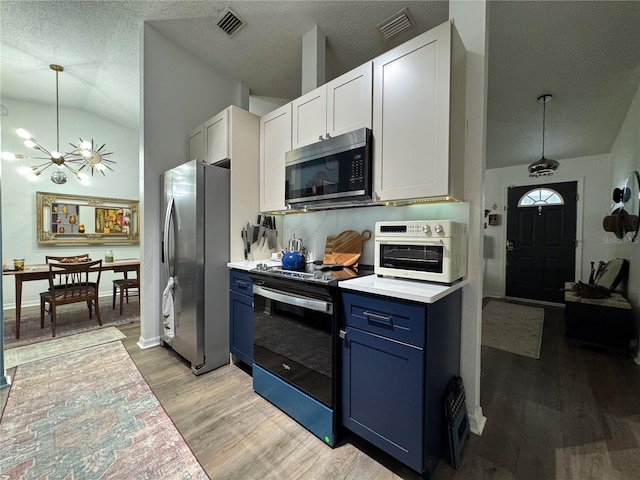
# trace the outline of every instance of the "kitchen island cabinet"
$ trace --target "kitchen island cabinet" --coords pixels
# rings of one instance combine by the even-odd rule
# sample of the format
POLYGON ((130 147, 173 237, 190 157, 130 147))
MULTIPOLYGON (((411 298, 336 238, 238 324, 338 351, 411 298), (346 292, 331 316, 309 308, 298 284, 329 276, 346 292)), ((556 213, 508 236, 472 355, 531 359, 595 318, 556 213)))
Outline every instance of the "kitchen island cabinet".
POLYGON ((452 22, 446 22, 373 59, 373 132, 375 141, 374 154, 374 201, 409 201, 414 199, 451 197, 463 201, 465 140, 465 50, 452 22))
POLYGON ((292 148, 298 148, 364 127, 371 128, 372 120, 372 61, 356 68, 292 101, 293 116, 292 133, 292 148))
POLYGON ((460 374, 461 291, 457 288, 447 295, 430 304, 406 301, 381 296, 343 291, 344 325, 340 332, 341 342, 341 421, 342 425, 420 473, 432 474, 445 450, 447 436, 443 400, 448 385, 452 378, 460 374))
POLYGON ((240 360, 248 365, 252 365, 253 361, 253 284, 247 272, 232 269, 230 272, 230 307, 229 311, 230 319, 230 352, 240 360))
POLYGON ((285 209, 285 155, 292 147, 292 123, 291 119, 292 105, 289 103, 265 115, 260 118, 260 212, 281 211, 285 209))

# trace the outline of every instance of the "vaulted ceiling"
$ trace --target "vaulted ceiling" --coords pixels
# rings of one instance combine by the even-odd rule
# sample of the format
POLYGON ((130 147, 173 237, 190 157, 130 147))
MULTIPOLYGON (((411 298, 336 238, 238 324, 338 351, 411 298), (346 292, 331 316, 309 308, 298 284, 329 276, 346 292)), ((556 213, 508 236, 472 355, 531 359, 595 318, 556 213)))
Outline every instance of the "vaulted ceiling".
MULTIPOLYGON (((315 25, 327 36, 326 81, 449 19, 447 1, 142 1, 4 1, 0 2, 1 51, 0 97, 45 103, 55 102, 55 77, 48 64, 56 63, 66 67, 60 78, 60 105, 94 112, 136 129, 138 125, 141 30, 144 21, 226 76, 243 82, 254 95, 293 99, 301 94, 302 36, 315 25), (407 6, 416 26, 387 41, 381 36, 375 25, 407 6), (215 25, 229 6, 247 24, 231 38, 215 25)), ((558 160, 608 152, 640 83, 640 2, 636 1, 558 1, 517 1, 488 1, 489 86, 487 120, 487 168, 524 164, 540 158, 542 145, 542 109, 535 99, 542 93, 553 93, 553 101, 547 105, 546 156, 558 160)))

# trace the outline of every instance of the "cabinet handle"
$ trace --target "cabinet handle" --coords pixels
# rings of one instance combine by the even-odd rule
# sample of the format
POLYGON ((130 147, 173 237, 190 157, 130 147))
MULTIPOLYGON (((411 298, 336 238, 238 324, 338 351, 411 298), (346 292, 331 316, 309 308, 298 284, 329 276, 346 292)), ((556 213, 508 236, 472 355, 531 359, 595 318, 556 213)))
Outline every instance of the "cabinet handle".
POLYGON ((363 314, 370 322, 379 323, 388 326, 393 326, 392 319, 392 317, 375 314, 370 312, 364 311, 363 314))
POLYGON ((339 329, 339 338, 342 339, 346 339, 346 331, 341 329, 340 331, 339 329))
POLYGON ((236 280, 236 282, 235 282, 238 287, 242 289, 248 289, 248 283, 243 281, 236 280))

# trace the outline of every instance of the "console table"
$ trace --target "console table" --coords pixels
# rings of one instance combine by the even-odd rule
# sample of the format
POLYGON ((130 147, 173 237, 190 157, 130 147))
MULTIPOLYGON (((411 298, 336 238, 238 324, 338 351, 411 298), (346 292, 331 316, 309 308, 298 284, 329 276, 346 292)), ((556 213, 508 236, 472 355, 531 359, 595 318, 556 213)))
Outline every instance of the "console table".
POLYGON ((631 353, 631 342, 635 337, 631 313, 631 305, 622 295, 616 292, 611 292, 611 297, 600 299, 596 299, 580 297, 572 290, 574 283, 569 281, 565 285, 565 336, 569 344, 577 346, 595 346, 605 349, 611 353, 628 357, 631 353))

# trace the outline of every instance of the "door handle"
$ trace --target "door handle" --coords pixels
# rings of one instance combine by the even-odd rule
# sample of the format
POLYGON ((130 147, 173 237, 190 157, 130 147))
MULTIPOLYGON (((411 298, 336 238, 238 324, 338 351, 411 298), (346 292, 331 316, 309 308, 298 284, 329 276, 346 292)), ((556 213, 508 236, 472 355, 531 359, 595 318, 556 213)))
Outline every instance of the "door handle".
POLYGON ((509 251, 513 251, 515 250, 514 245, 515 244, 511 241, 507 240, 506 245, 506 250, 509 251))

